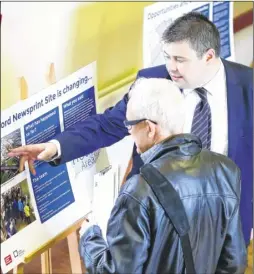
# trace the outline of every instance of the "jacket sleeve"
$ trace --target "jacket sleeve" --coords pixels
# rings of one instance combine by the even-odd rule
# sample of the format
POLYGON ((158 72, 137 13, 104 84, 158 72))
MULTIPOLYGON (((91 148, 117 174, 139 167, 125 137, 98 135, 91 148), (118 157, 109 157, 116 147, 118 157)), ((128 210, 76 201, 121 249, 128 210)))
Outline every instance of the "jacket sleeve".
MULTIPOLYGON (((53 166, 65 163, 75 159, 89 154, 101 148, 109 146, 119 141, 125 137, 129 134, 126 128, 123 123, 126 117, 126 112, 128 100, 129 93, 127 93, 116 105, 105 110, 104 114, 96 114, 89 117, 84 121, 77 123, 60 134, 54 138, 59 141, 61 148, 61 158, 55 161, 49 163, 53 166)), ((139 71, 136 76, 136 80, 141 77, 146 77, 142 73, 142 71, 139 71)))
POLYGON ((99 226, 92 226, 81 238, 79 245, 79 251, 88 272, 93 273, 142 273, 144 272, 143 268, 148 256, 148 249, 150 245, 150 230, 148 213, 146 208, 129 195, 121 194, 118 198, 112 212, 108 223, 107 234, 107 242, 103 239, 99 226))
POLYGON ((126 108, 128 100, 128 94, 126 94, 121 101, 120 101, 113 107, 107 109, 103 114, 99 114, 93 115, 89 117, 84 121, 76 123, 65 131, 54 138, 59 141, 61 148, 61 159, 58 160, 56 164, 62 164, 86 155, 104 147, 109 146, 115 143, 123 138, 129 134, 123 123, 125 119, 126 113, 126 108))
MULTIPOLYGON (((242 230, 241 219, 239 211, 239 201, 229 223, 224 244, 219 260, 217 268, 216 273, 226 273, 243 274, 245 270, 247 263, 247 251, 242 230)), ((241 183, 239 178, 239 187, 241 183)), ((240 188, 239 191, 240 194, 240 188)))

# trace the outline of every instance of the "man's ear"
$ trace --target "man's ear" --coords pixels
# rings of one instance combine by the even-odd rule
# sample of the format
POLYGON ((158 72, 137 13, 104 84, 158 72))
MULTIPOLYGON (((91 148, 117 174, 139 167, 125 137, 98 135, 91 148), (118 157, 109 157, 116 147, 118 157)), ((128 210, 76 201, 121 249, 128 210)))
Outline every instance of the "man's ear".
POLYGON ((157 125, 152 122, 148 120, 146 121, 147 125, 148 132, 148 136, 150 139, 154 139, 156 135, 157 129, 157 125))
POLYGON ((213 49, 209 49, 205 54, 205 61, 208 63, 215 58, 215 51, 213 49))

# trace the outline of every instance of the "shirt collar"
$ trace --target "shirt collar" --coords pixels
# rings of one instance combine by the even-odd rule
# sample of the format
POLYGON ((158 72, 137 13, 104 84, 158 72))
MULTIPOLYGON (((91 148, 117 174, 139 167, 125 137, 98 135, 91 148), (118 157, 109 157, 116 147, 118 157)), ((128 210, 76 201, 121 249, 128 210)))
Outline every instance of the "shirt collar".
MULTIPOLYGON (((207 83, 203 86, 208 92, 210 95, 214 95, 218 90, 219 92, 218 85, 223 81, 225 81, 225 71, 224 66, 220 58, 220 66, 214 77, 207 83)), ((185 96, 194 91, 194 89, 185 89, 184 88, 183 93, 185 96)))
POLYGON ((157 151, 158 149, 159 151, 160 145, 161 144, 155 144, 155 145, 140 155, 141 158, 144 163, 150 162, 149 161, 152 155, 153 156, 157 151))
POLYGON ((162 156, 167 153, 169 157, 170 156, 192 156, 200 152, 202 147, 202 146, 201 142, 199 138, 191 134, 180 134, 173 136, 169 137, 157 144, 152 147, 140 155, 142 160, 143 160, 144 164, 150 163, 151 162, 158 158, 162 157, 162 156))

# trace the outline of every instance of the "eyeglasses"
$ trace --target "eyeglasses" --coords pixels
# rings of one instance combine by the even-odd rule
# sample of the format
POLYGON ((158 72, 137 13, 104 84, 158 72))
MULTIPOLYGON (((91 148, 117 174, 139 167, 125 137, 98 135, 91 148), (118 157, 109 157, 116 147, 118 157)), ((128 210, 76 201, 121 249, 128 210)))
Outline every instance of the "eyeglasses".
POLYGON ((145 119, 131 120, 124 120, 124 124, 127 129, 130 130, 131 130, 132 126, 133 126, 139 123, 147 120, 155 124, 157 124, 156 122, 148 119, 143 118, 145 119))

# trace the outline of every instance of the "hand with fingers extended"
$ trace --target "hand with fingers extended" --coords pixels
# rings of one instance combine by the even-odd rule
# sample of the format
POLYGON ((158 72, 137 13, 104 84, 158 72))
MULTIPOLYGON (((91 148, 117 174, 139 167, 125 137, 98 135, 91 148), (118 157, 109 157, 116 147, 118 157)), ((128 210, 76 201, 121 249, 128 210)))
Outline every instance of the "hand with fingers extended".
POLYGON ((20 172, 24 170, 24 165, 27 160, 28 162, 29 168, 32 174, 35 175, 36 173, 34 166, 34 162, 35 160, 48 161, 52 159, 57 153, 57 148, 56 144, 49 142, 48 143, 44 143, 27 145, 12 149, 9 151, 8 156, 11 157, 20 156, 20 164, 19 168, 20 172))

